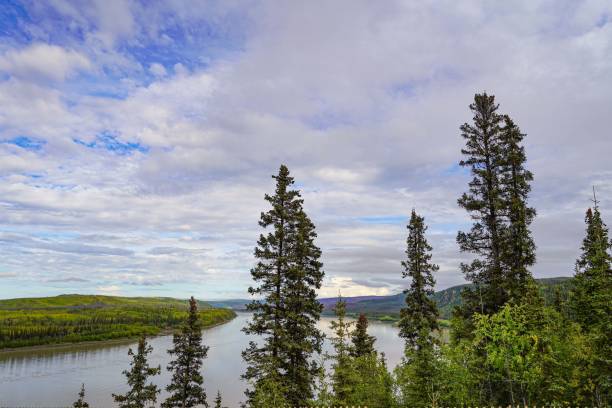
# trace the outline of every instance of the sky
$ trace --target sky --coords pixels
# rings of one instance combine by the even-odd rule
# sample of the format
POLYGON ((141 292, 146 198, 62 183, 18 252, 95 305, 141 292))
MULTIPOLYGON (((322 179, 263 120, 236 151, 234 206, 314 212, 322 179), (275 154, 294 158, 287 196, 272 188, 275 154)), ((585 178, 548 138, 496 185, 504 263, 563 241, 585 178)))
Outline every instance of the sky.
POLYGON ((501 112, 509 114, 524 132, 528 166, 535 176, 530 202, 538 214, 532 228, 537 250, 536 277, 571 276, 584 233, 584 215, 595 185, 604 219, 612 224, 612 4, 609 0, 425 1, 191 1, 63 0, 31 1, 1 0, 0 13, 0 298, 80 293, 211 298, 247 298, 255 243, 262 230, 258 225, 259 214, 269 208, 263 198, 275 188, 272 176, 283 162, 288 166, 303 196, 305 209, 316 226, 326 274, 320 296, 386 295, 400 292, 408 283, 401 277, 409 214, 414 207, 425 218, 434 261, 440 265, 436 288, 441 289, 465 282, 458 265, 472 258, 459 252, 455 239, 458 230, 470 229, 469 215, 457 206, 457 198, 466 190, 469 174, 458 166, 463 142, 458 127, 472 118, 468 107, 476 92, 495 94, 501 112))

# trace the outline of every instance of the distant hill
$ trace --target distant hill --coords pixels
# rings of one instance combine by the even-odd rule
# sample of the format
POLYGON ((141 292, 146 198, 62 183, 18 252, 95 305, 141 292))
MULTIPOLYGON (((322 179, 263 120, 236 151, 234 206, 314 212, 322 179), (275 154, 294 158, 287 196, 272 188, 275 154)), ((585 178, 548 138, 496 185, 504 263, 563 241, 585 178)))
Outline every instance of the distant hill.
MULTIPOLYGON (((405 296, 403 293, 385 296, 370 296, 342 297, 347 304, 347 314, 352 315, 363 313, 374 318, 387 318, 391 320, 396 319, 405 302, 405 296)), ((464 284, 451 287, 434 293, 433 298, 436 302, 440 311, 440 318, 449 319, 455 306, 461 304, 461 292, 469 284, 464 284)), ((559 288, 562 294, 567 294, 571 277, 557 277, 555 278, 545 278, 536 280, 540 286, 540 290, 546 302, 551 304, 556 288, 559 288)), ((207 301, 212 307, 223 308, 230 308, 234 310, 245 310, 245 305, 250 301, 246 299, 233 299, 217 301, 207 301)), ((325 307, 324 314, 328 315, 332 314, 337 298, 324 298, 318 299, 325 307)))
MULTIPOLYGON (((362 296, 364 297, 343 298, 347 303, 347 314, 354 314, 364 313, 368 316, 378 318, 387 316, 397 318, 400 310, 405 304, 405 295, 402 293, 396 295, 384 296, 362 296)), ((461 291, 470 285, 466 284, 451 287, 434 293, 433 298, 436 302, 442 319, 449 319, 455 306, 461 305, 461 291)), ((537 279, 542 294, 546 303, 551 303, 555 293, 556 288, 559 288, 562 294, 566 294, 568 290, 571 278, 565 277, 551 278, 537 279)), ((325 308, 324 314, 329 314, 333 313, 332 309, 338 298, 319 299, 324 304, 325 308)))
MULTIPOLYGON (((75 309, 98 308, 130 306, 147 307, 171 307, 186 308, 187 300, 165 297, 128 297, 96 295, 64 294, 51 297, 27 298, 20 298, 0 300, 0 310, 21 309, 19 310, 35 309, 39 310, 60 309, 75 309)), ((212 308, 207 302, 198 301, 198 307, 202 309, 212 308)))
MULTIPOLYGON (((51 297, 10 299, 0 300, 0 349, 39 345, 120 339, 138 337, 142 335, 155 335, 165 331, 172 331, 187 319, 188 300, 160 297, 127 297, 92 295, 76 295, 72 294, 51 297)), ((226 322, 235 317, 235 312, 226 308, 213 308, 205 302, 199 302, 199 317, 203 327, 208 327, 226 322)))

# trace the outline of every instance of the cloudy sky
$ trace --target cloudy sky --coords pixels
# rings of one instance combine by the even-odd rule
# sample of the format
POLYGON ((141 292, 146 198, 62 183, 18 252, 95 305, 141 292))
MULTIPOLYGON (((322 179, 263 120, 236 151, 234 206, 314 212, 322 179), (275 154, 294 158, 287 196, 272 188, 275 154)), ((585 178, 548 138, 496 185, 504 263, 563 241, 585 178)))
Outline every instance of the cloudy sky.
POLYGON ((470 176, 458 167, 462 142, 458 126, 472 118, 468 106, 475 92, 495 93, 502 112, 510 114, 527 135, 528 167, 536 174, 530 203, 539 211, 533 226, 539 256, 533 271, 536 277, 571 276, 583 234, 583 217, 593 184, 597 188, 604 217, 612 224, 612 5, 611 1, 535 0, 504 2, 476 1, 205 1, 49 0, 44 2, 7 0, 0 7, 0 298, 68 293, 90 293, 215 298, 246 297, 260 212, 267 209, 263 196, 274 188, 271 176, 283 162, 289 166, 304 197, 306 210, 317 226, 326 274, 322 295, 390 294, 402 289, 401 268, 408 216, 413 207, 426 217, 435 260, 441 267, 436 280, 439 289, 464 282, 457 265, 467 257, 459 253, 455 240, 457 229, 469 229, 469 218, 455 203, 470 176))

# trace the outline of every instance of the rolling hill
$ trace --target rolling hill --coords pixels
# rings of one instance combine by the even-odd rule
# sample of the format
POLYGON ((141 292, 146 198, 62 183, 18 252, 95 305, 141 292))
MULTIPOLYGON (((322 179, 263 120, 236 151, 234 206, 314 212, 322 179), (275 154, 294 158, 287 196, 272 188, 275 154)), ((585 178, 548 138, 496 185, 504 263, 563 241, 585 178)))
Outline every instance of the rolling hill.
MULTIPOLYGON (((404 306, 405 295, 402 293, 386 296, 369 296, 343 297, 347 304, 347 313, 350 315, 356 315, 360 313, 364 313, 372 318, 380 318, 392 320, 398 318, 400 309, 404 306)), ((434 293, 433 298, 436 302, 440 311, 440 317, 443 319, 450 319, 453 308, 461 303, 461 291, 469 285, 465 284, 451 287, 434 293)), ((568 289, 571 278, 565 277, 551 278, 537 279, 542 294, 547 302, 552 301, 556 288, 560 289, 562 293, 566 293, 568 289)), ((245 305, 250 301, 246 299, 229 299, 231 300, 211 301, 207 301, 212 307, 230 308, 234 310, 245 310, 245 305)), ((322 298, 318 300, 325 306, 324 313, 326 315, 334 314, 332 309, 338 298, 322 298)))
MULTIPOLYGON (((187 316, 187 300, 161 297, 127 297, 71 294, 51 297, 10 299, 0 300, 0 349, 49 344, 70 343, 116 339, 158 334, 163 331, 172 329, 184 322, 187 316)), ((215 308, 204 302, 199 302, 199 316, 204 328, 231 320, 236 314, 226 308, 215 308)))
MULTIPOLYGON (((364 313, 370 317, 377 318, 385 317, 398 318, 400 309, 404 306, 405 296, 402 292, 398 294, 387 296, 371 296, 348 298, 344 298, 347 302, 347 313, 353 315, 364 313)), ((465 284, 451 287, 434 293, 433 298, 436 302, 442 319, 449 319, 455 306, 461 305, 461 291, 470 285, 465 284)), ((560 289, 562 293, 566 293, 572 278, 562 277, 552 278, 537 279, 542 294, 546 302, 550 303, 553 299, 556 288, 560 289)), ((333 306, 338 298, 327 298, 319 300, 324 304, 325 308, 324 314, 331 314, 333 306)))

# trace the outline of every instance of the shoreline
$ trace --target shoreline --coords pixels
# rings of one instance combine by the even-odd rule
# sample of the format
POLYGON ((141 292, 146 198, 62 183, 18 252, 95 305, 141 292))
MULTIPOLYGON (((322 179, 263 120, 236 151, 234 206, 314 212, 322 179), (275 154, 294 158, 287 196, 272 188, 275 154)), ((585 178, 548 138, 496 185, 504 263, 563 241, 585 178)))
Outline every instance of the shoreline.
MULTIPOLYGON (((12 348, 8 348, 0 349, 0 358, 9 354, 17 354, 23 352, 47 351, 58 350, 77 347, 87 348, 93 346, 101 346, 130 343, 139 339, 139 336, 130 336, 113 339, 101 340, 93 340, 74 342, 53 343, 12 348)), ((155 338, 170 335, 174 333, 175 329, 171 328, 163 328, 158 334, 146 337, 148 338, 155 338)), ((203 326, 203 331, 229 323, 237 317, 236 313, 231 319, 204 327, 203 326)))

